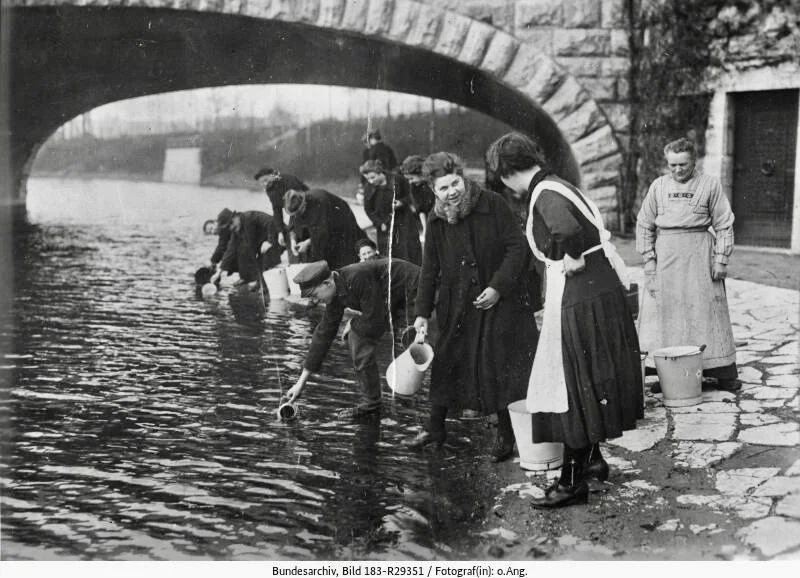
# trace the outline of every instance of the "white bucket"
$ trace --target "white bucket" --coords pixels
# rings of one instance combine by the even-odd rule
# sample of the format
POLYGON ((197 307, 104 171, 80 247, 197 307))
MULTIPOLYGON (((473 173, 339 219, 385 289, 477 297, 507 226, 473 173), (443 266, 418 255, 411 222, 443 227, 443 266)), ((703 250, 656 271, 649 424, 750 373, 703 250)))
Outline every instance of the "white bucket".
POLYGON ((432 347, 426 343, 420 344, 413 344, 400 355, 394 359, 387 369, 386 374, 387 383, 394 393, 401 395, 414 395, 422 385, 425 373, 432 363, 434 355, 432 347))
POLYGON ((563 444, 559 442, 532 443, 532 414, 527 410, 526 400, 522 399, 512 403, 508 407, 515 438, 520 458, 520 466, 526 470, 542 471, 559 468, 563 462, 563 444))
POLYGON ((289 296, 289 288, 286 269, 277 267, 264 271, 263 276, 269 293, 270 299, 282 299, 289 296))
POLYGON ((699 404, 702 400, 702 371, 703 361, 702 352, 705 346, 675 346, 658 349, 652 353, 663 394, 664 405, 668 407, 681 407, 699 404))
POLYGON ((301 296, 301 290, 299 285, 293 281, 294 277, 307 265, 304 262, 299 264, 289 264, 286 269, 288 286, 291 295, 301 296))
POLYGON ((217 286, 213 283, 205 283, 201 289, 201 293, 203 297, 208 297, 212 296, 216 294, 218 290, 217 286))

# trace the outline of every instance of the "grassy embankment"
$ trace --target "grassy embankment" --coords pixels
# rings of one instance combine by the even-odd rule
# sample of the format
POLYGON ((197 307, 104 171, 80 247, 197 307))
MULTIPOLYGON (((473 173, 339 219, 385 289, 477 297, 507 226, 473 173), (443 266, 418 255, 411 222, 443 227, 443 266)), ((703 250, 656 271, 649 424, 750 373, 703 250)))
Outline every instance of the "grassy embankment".
MULTIPOLYGON (((311 185, 324 188, 350 197, 358 184, 357 170, 362 158, 361 138, 365 131, 366 119, 347 121, 328 120, 317 122, 277 139, 267 139, 260 131, 244 130, 218 130, 203 132, 202 185, 220 187, 257 188, 251 176, 261 166, 273 166, 284 172, 297 175, 311 185)), ((33 176, 86 177, 160 181, 168 135, 143 135, 101 140, 90 137, 48 142, 39 153, 33 168, 33 176)), ((509 130, 508 126, 486 116, 472 111, 453 112, 436 116, 434 150, 450 150, 461 155, 469 167, 482 168, 485 149, 492 140, 509 130)), ((381 128, 385 140, 395 151, 399 161, 409 154, 427 154, 429 150, 429 117, 426 113, 393 118, 373 119, 373 125, 381 128)))

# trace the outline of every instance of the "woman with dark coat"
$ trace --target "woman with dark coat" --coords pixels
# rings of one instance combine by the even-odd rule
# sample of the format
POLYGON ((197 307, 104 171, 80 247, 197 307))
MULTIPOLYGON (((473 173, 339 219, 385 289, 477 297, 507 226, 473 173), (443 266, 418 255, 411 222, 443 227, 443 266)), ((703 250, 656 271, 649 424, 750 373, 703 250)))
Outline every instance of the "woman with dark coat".
POLYGON ((364 209, 376 229, 379 253, 387 257, 399 258, 420 266, 422 259, 422 251, 409 183, 400 175, 386 171, 379 161, 367 161, 360 167, 360 171, 367 181, 364 198, 364 209))
POLYGON ((424 163, 423 174, 432 186, 436 201, 427 227, 424 255, 416 306, 416 341, 423 341, 428 332, 428 321, 435 307, 440 334, 435 344, 430 389, 431 414, 428 428, 409 445, 419 447, 445 441, 445 418, 450 410, 475 410, 479 415, 498 414, 497 438, 491 453, 491 461, 504 461, 513 455, 514 439, 508 408, 510 403, 524 398, 538 337, 536 324, 523 277, 527 249, 524 237, 505 201, 498 195, 463 177, 463 167, 459 158, 453 154, 443 152, 430 155, 424 163))
POLYGON ((351 208, 345 200, 327 191, 320 189, 312 189, 308 191, 288 191, 285 200, 285 209, 290 216, 289 231, 291 252, 303 262, 327 261, 331 269, 336 269, 359 261, 356 246, 357 241, 366 237, 365 232, 360 228, 351 208))
POLYGON ((547 171, 545 158, 540 146, 524 134, 510 133, 493 142, 487 154, 490 170, 501 178, 504 184, 517 193, 530 195, 530 207, 526 229, 529 243, 536 258, 546 264, 547 286, 541 344, 532 368, 526 406, 532 413, 532 442, 564 442, 564 463, 559 480, 547 489, 544 498, 534 499, 532 505, 538 508, 554 508, 588 501, 588 478, 607 480, 609 469, 600 452, 599 443, 636 427, 636 420, 643 418, 643 394, 638 338, 622 284, 626 277, 624 264, 608 241, 609 237, 596 206, 575 187, 547 171))

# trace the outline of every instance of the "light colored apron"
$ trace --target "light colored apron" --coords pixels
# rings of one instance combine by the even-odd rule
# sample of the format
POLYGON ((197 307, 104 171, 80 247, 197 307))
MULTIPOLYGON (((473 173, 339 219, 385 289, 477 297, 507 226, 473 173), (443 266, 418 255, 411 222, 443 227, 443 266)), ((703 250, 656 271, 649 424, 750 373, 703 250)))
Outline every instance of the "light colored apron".
POLYGON ((533 254, 546 266, 546 289, 542 328, 529 380, 526 402, 526 409, 532 413, 564 413, 568 411, 568 395, 564 372, 561 324, 561 307, 566 278, 563 260, 549 260, 536 246, 532 229, 534 206, 540 194, 545 190, 555 191, 563 196, 579 209, 586 219, 596 226, 600 235, 601 243, 583 252, 584 256, 602 249, 623 285, 628 288, 630 284, 625 264, 610 241, 610 233, 606 230, 598 208, 591 200, 585 197, 586 203, 582 202, 570 188, 559 182, 545 179, 536 186, 532 192, 526 229, 526 235, 533 254))

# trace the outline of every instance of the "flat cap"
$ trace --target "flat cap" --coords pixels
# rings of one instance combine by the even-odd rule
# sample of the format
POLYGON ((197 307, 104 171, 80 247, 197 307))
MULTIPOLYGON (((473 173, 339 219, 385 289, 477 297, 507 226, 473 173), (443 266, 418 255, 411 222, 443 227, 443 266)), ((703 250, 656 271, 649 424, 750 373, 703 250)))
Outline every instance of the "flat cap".
POLYGON ((294 277, 293 281, 300 286, 302 297, 309 297, 314 288, 329 277, 331 273, 328 263, 323 260, 310 263, 300 270, 298 274, 294 277))

